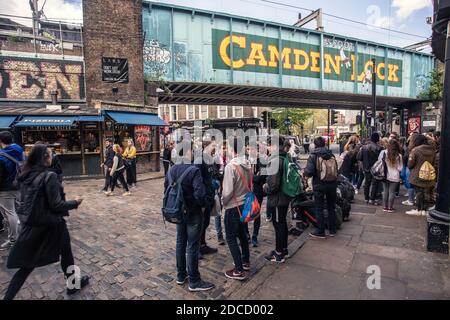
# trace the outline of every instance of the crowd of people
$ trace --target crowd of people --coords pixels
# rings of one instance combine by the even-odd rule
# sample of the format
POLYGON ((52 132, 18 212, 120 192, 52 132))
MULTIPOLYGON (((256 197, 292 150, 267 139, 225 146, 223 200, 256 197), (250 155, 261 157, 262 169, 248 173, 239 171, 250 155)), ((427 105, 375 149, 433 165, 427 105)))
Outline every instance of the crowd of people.
POLYGON ((136 187, 137 179, 136 161, 137 151, 132 139, 128 139, 126 148, 123 150, 119 144, 113 144, 112 139, 106 139, 105 143, 104 162, 100 165, 104 172, 105 180, 104 186, 102 190, 106 196, 113 196, 115 188, 119 186, 118 181, 125 192, 121 195, 126 196, 131 195, 130 188, 136 187), (126 173, 126 179, 124 178, 126 173))
MULTIPOLYGON (((259 246, 258 237, 261 224, 261 216, 248 223, 242 222, 242 215, 249 191, 253 193, 260 205, 266 197, 266 221, 272 223, 275 236, 274 249, 265 256, 265 260, 276 263, 283 263, 289 258, 288 243, 288 209, 293 198, 284 192, 282 186, 285 175, 285 158, 292 162, 289 155, 290 142, 281 137, 276 141, 269 140, 267 144, 260 143, 255 146, 245 145, 235 136, 220 145, 210 142, 203 143, 203 148, 215 161, 211 164, 192 164, 192 151, 188 150, 183 156, 184 161, 178 161, 166 170, 165 191, 175 182, 181 185, 184 197, 187 220, 177 224, 176 256, 177 260, 177 284, 182 285, 189 279, 189 290, 194 291, 210 290, 215 286, 201 279, 197 262, 205 255, 215 253, 219 250, 206 244, 205 235, 211 219, 211 213, 215 212, 215 223, 219 246, 224 244, 222 225, 222 214, 225 231, 225 237, 232 259, 233 267, 224 273, 227 278, 238 280, 246 280, 251 269, 251 257, 250 244, 254 247, 259 246), (269 174, 264 168, 276 166, 276 170, 269 174), (215 210, 217 195, 221 200, 219 210, 215 210)), ((337 233, 334 221, 336 198, 336 179, 328 181, 322 179, 321 170, 316 164, 318 160, 334 159, 337 174, 337 164, 333 154, 325 148, 325 140, 321 137, 314 139, 315 148, 311 153, 304 171, 305 178, 312 178, 314 189, 314 195, 318 209, 318 229, 310 233, 312 237, 326 237, 325 224, 329 230, 329 236, 333 236, 337 233), (323 212, 327 206, 329 223, 325 223, 323 212)))
POLYGON ((364 198, 368 205, 382 205, 385 212, 391 213, 395 211, 394 204, 396 198, 401 198, 400 186, 402 183, 407 190, 407 199, 401 204, 415 208, 405 212, 409 215, 427 215, 427 211, 433 206, 435 199, 435 188, 439 163, 440 139, 440 132, 430 132, 426 134, 412 133, 408 138, 400 137, 395 131, 386 136, 376 132, 371 135, 370 139, 361 140, 358 135, 351 136, 345 146, 341 156, 343 160, 339 172, 353 183, 356 193, 358 193, 364 182, 364 198), (373 174, 373 169, 377 162, 384 166, 384 178, 376 178, 373 174))
MULTIPOLYGON (((268 262, 283 263, 289 258, 288 243, 288 210, 293 197, 284 190, 286 174, 293 164, 303 176, 303 182, 309 179, 312 189, 317 218, 316 229, 310 233, 310 237, 323 239, 336 236, 336 220, 337 182, 338 173, 347 178, 358 192, 364 183, 364 197, 368 205, 382 205, 385 213, 394 213, 396 198, 400 198, 401 184, 407 189, 407 200, 401 202, 407 206, 416 206, 407 215, 426 215, 435 200, 435 188, 439 158, 440 133, 412 134, 406 139, 394 132, 386 136, 374 132, 368 140, 353 134, 345 145, 340 168, 334 154, 327 148, 324 137, 315 138, 305 167, 301 169, 300 164, 289 157, 290 142, 282 137, 252 146, 243 144, 237 136, 219 144, 214 141, 206 141, 178 153, 185 160, 174 162, 173 155, 176 150, 173 143, 168 145, 165 190, 175 183, 181 187, 186 218, 176 225, 176 254, 177 284, 182 285, 188 280, 190 291, 203 291, 213 289, 214 284, 201 280, 198 261, 208 255, 217 253, 218 249, 208 244, 206 234, 213 216, 218 245, 227 245, 234 265, 224 274, 229 279, 246 280, 251 269, 251 245, 257 248, 262 217, 258 216, 249 222, 243 222, 242 217, 250 192, 261 206, 266 197, 266 222, 270 222, 274 229, 274 249, 264 257, 268 262), (212 158, 212 162, 192 163, 198 147, 203 155, 212 158)), ((10 132, 0 132, 0 232, 8 230, 8 240, 0 246, 0 250, 10 250, 7 263, 8 268, 18 268, 7 289, 5 299, 13 299, 33 269, 60 261, 67 283, 67 294, 73 294, 89 283, 89 277, 76 274, 78 286, 70 286, 68 281, 74 277, 74 264, 69 235, 64 218, 82 203, 82 199, 66 201, 61 176, 61 171, 53 151, 45 143, 36 143, 25 161, 22 148, 14 142, 10 132)), ((126 195, 130 195, 129 188, 136 186, 136 150, 131 139, 125 150, 108 139, 105 143, 105 185, 102 191, 111 196, 119 181, 126 195)))

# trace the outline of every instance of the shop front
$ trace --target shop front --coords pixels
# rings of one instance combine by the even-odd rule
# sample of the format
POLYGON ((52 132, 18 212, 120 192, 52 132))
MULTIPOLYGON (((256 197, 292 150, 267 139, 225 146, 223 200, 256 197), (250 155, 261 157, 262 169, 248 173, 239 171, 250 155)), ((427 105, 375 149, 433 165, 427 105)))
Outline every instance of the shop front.
POLYGON ((126 148, 128 139, 133 139, 137 152, 137 172, 160 171, 160 155, 159 146, 160 128, 166 126, 163 120, 159 118, 156 114, 133 112, 112 111, 104 110, 105 124, 104 137, 112 139, 116 143, 122 146, 122 148, 126 148))
POLYGON ((103 116, 94 115, 76 116, 51 116, 23 116, 14 126, 15 130, 15 134, 18 139, 18 143, 24 147, 25 155, 28 155, 30 150, 36 142, 42 142, 48 144, 58 156, 60 160, 64 177, 85 176, 100 176, 102 173, 100 167, 102 160, 102 154, 101 143, 103 116))

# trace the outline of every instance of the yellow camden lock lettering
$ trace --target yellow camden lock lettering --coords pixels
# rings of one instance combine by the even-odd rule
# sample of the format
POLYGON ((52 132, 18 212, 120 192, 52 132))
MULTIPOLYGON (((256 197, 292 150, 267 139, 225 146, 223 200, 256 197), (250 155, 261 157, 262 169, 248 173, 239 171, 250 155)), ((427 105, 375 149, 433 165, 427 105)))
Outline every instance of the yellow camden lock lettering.
MULTIPOLYGON (((232 35, 224 37, 220 43, 219 50, 219 54, 224 64, 235 69, 240 69, 246 66, 255 66, 273 68, 278 68, 281 60, 283 69, 303 71, 310 70, 309 72, 320 73, 321 56, 320 52, 312 51, 308 52, 302 49, 286 47, 282 48, 281 53, 277 45, 270 44, 265 47, 264 43, 253 42, 247 47, 247 36, 232 35), (232 43, 234 48, 247 49, 247 57, 238 56, 230 57, 229 48, 232 43)), ((396 64, 390 64, 386 65, 383 61, 376 65, 376 73, 379 80, 384 81, 388 76, 388 81, 393 82, 400 82, 398 75, 400 67, 396 64)), ((328 53, 324 53, 323 61, 325 74, 341 75, 341 56, 328 53)), ((351 78, 353 82, 357 76, 358 81, 363 81, 369 70, 373 71, 373 63, 370 58, 365 62, 363 70, 358 70, 358 75, 355 66, 360 58, 351 53, 350 57, 352 69, 351 78)))
POLYGON ((236 69, 241 68, 245 66, 245 63, 243 59, 240 59, 235 61, 231 61, 231 59, 228 55, 227 50, 230 45, 230 43, 236 44, 241 48, 245 48, 246 46, 246 37, 232 35, 234 36, 228 36, 223 39, 220 45, 219 51, 220 53, 221 58, 225 64, 236 69), (231 38, 231 43, 230 41, 231 38))

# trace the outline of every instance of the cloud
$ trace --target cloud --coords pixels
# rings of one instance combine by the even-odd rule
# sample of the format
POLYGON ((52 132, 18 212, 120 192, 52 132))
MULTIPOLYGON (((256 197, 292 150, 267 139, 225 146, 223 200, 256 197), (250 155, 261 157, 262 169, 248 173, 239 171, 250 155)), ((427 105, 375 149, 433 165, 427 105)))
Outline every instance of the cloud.
MULTIPOLYGON (((80 23, 82 22, 82 12, 81 1, 53 0, 47 0, 43 11, 49 20, 58 20, 75 22, 80 23)), ((2 8, 2 13, 10 15, 22 16, 27 17, 31 17, 32 15, 29 3, 29 0, 0 0, 2 8)), ((31 20, 19 19, 16 18, 12 19, 19 23, 31 26, 31 20)), ((44 2, 41 0, 39 3, 39 9, 41 9, 44 2)))
POLYGON ((395 14, 398 19, 402 20, 406 19, 412 14, 417 11, 427 8, 432 7, 432 1, 428 0, 393 0, 392 7, 397 9, 395 14))

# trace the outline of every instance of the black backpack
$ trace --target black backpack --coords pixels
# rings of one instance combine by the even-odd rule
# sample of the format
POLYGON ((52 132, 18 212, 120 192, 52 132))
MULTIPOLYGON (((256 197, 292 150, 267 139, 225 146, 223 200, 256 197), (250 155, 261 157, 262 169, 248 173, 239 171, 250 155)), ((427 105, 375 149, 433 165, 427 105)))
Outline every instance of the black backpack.
POLYGON ((167 221, 171 223, 178 224, 182 223, 186 221, 187 213, 185 206, 184 196, 183 194, 182 183, 186 176, 191 172, 198 168, 194 166, 189 166, 183 173, 176 181, 173 181, 172 172, 173 167, 169 170, 168 175, 168 180, 169 184, 166 190, 164 195, 162 212, 164 221, 167 221))
POLYGON ((35 210, 36 205, 38 197, 44 196, 42 187, 44 183, 48 176, 49 171, 45 171, 37 175, 33 180, 30 185, 21 184, 21 192, 17 209, 17 213, 19 220, 22 225, 35 225, 33 226, 45 225, 48 220, 45 216, 43 212, 35 210))
POLYGON ((0 151, 0 156, 2 156, 9 160, 15 164, 15 171, 14 173, 10 173, 8 177, 8 183, 10 183, 12 187, 12 190, 19 190, 20 188, 20 184, 18 180, 19 177, 22 171, 23 163, 19 161, 12 156, 8 154, 5 152, 0 151))

